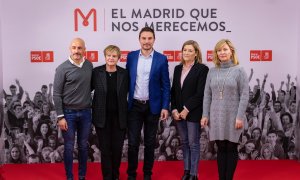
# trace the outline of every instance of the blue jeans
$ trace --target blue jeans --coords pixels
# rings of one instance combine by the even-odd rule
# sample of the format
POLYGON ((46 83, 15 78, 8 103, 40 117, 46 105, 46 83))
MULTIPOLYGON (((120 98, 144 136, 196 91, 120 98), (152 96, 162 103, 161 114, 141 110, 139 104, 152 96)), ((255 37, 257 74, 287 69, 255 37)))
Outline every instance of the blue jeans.
POLYGON ((200 123, 198 122, 190 122, 185 120, 181 120, 179 121, 175 121, 177 122, 177 126, 181 141, 183 149, 184 166, 184 170, 189 170, 191 175, 197 175, 198 173, 198 167, 200 155, 200 123))
POLYGON ((72 166, 73 168, 73 154, 75 139, 75 133, 77 130, 78 157, 79 169, 78 171, 79 173, 79 178, 84 177, 85 177, 86 173, 87 166, 88 152, 88 139, 91 129, 91 121, 92 123, 91 114, 91 109, 71 110, 73 109, 64 109, 64 115, 67 122, 68 127, 68 131, 62 131, 62 133, 64 140, 64 164, 67 177, 67 179, 73 179, 72 166))

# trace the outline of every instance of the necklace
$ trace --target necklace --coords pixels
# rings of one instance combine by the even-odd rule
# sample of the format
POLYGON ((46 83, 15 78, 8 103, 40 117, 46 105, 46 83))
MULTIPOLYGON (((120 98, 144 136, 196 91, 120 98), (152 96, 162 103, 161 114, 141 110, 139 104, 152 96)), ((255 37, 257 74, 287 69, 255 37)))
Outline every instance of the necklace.
POLYGON ((223 81, 222 87, 220 87, 220 82, 219 78, 220 68, 218 68, 217 78, 217 82, 219 93, 219 99, 223 99, 223 94, 225 82, 229 75, 231 69, 229 67, 227 73, 223 81))
POLYGON ((113 73, 117 72, 115 71, 106 71, 109 76, 111 77, 113 73))

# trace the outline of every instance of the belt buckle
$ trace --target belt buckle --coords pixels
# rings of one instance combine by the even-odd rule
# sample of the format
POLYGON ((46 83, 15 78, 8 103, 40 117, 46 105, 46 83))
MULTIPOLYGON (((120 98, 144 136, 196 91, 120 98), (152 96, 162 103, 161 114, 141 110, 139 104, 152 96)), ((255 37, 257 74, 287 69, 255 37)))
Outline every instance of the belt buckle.
POLYGON ((142 104, 146 104, 147 102, 147 100, 140 100, 138 101, 142 104))
POLYGON ((146 104, 147 102, 147 100, 134 99, 139 103, 142 104, 146 104))

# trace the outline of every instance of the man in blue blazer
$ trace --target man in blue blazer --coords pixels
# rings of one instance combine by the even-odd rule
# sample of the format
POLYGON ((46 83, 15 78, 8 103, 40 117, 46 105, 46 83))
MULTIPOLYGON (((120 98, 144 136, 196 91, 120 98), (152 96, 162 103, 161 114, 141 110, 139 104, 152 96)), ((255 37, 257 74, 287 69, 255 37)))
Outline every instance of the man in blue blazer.
POLYGON ((129 110, 128 119, 128 142, 129 146, 128 153, 128 179, 136 179, 136 171, 138 164, 138 154, 141 136, 141 131, 144 124, 144 165, 143 169, 144 175, 144 179, 151 179, 152 171, 154 160, 154 152, 156 141, 156 136, 158 125, 158 121, 167 119, 170 99, 170 84, 167 57, 162 54, 154 51, 153 46, 155 39, 155 35, 154 30, 149 27, 144 27, 139 34, 139 41, 142 49, 136 51, 130 52, 127 57, 127 62, 126 67, 129 74, 129 89, 128 106, 129 110))

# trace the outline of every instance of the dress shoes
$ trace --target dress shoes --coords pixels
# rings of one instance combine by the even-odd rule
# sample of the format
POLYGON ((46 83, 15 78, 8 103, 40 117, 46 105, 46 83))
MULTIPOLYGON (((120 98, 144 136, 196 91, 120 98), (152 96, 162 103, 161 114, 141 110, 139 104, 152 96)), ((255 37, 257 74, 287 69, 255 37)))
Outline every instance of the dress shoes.
POLYGON ((136 180, 136 177, 130 176, 128 176, 127 180, 136 180))
POLYGON ((188 170, 184 170, 184 174, 181 179, 182 180, 189 180, 190 176, 190 171, 188 170))
POLYGON ((144 180, 151 180, 151 175, 144 175, 144 180))
POLYGON ((189 180, 198 180, 198 177, 195 175, 190 175, 189 180))

